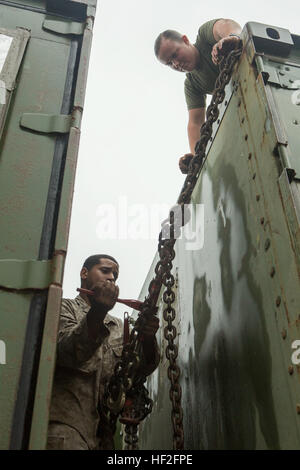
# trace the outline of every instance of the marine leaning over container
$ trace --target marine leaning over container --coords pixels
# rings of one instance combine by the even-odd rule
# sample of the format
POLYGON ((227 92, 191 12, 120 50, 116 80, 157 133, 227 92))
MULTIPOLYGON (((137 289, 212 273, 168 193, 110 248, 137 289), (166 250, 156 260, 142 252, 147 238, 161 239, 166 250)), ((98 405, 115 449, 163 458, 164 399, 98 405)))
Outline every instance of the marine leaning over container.
POLYGON ((219 73, 218 65, 220 53, 225 53, 239 45, 241 28, 239 24, 230 19, 214 19, 203 24, 199 29, 195 44, 191 43, 187 36, 172 30, 167 30, 161 33, 157 38, 155 42, 155 54, 159 61, 177 71, 186 73, 186 79, 184 85, 185 97, 189 113, 188 128, 188 136, 190 149, 191 153, 185 154, 179 161, 179 166, 183 174, 187 173, 189 164, 194 154, 196 144, 200 137, 200 129, 205 120, 206 100, 206 93, 211 94, 214 89, 215 82, 219 73))
MULTIPOLYGON (((91 256, 85 261, 80 273, 82 288, 94 291, 94 297, 81 293, 74 299, 63 299, 61 309, 58 339, 56 368, 53 387, 47 448, 49 450, 89 450, 114 449, 112 432, 103 412, 102 403, 105 387, 113 373, 116 363, 120 360, 123 346, 123 328, 122 321, 108 313, 114 306, 118 296, 119 290, 115 283, 119 273, 119 265, 113 257, 99 254, 91 256)), ((159 360, 158 348, 155 337, 159 321, 157 317, 152 316, 141 330, 143 341, 142 359, 141 366, 143 374, 148 375, 157 367, 159 360)))

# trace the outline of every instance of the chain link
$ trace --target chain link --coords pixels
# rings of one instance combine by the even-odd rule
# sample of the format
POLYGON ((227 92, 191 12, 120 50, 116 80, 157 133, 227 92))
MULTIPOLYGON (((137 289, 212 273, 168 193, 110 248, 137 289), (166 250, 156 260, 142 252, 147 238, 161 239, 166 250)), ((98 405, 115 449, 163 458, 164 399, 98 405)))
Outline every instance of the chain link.
MULTIPOLYGON (((219 113, 218 107, 225 97, 225 86, 229 83, 234 66, 241 54, 242 48, 240 44, 236 49, 231 51, 220 63, 220 73, 217 79, 211 101, 206 113, 206 120, 201 129, 201 136, 195 147, 195 157, 191 160, 188 173, 177 203, 181 207, 183 215, 178 225, 178 211, 171 209, 169 217, 162 226, 158 241, 159 260, 155 267, 155 276, 150 283, 148 289, 148 294, 143 304, 142 310, 131 332, 129 342, 123 349, 121 361, 116 365, 104 398, 107 415, 113 430, 115 430, 116 419, 124 407, 126 397, 135 395, 137 408, 138 396, 142 397, 146 377, 138 374, 141 344, 139 340, 139 332, 149 316, 153 315, 157 310, 156 306, 162 285, 166 288, 163 294, 163 300, 166 306, 163 311, 163 317, 166 323, 164 330, 164 335, 168 343, 166 347, 166 356, 169 362, 168 375, 171 385, 169 394, 172 405, 173 443, 173 448, 177 450, 184 450, 183 413, 181 402, 182 390, 179 382, 180 376, 180 369, 176 363, 178 348, 175 342, 177 331, 173 323, 176 317, 176 312, 172 305, 175 300, 175 294, 172 290, 176 280, 172 274, 173 261, 175 256, 174 246, 179 234, 177 227, 185 225, 189 218, 184 211, 184 205, 190 203, 192 193, 205 159, 206 148, 212 134, 213 123, 218 119, 219 113)), ((137 422, 127 422, 125 429, 126 434, 125 442, 128 449, 137 449, 137 422)), ((152 407, 147 400, 140 400, 144 411, 134 415, 135 411, 131 411, 131 417, 127 414, 127 421, 138 415, 138 420, 144 419, 147 414, 151 412, 152 407)))

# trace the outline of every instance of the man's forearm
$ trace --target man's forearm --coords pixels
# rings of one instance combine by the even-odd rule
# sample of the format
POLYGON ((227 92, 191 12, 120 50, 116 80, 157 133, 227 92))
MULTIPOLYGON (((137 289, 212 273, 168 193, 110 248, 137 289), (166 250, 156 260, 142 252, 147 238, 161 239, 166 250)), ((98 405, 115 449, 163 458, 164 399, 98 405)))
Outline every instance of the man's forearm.
POLYGON ((87 314, 87 322, 89 337, 93 340, 95 341, 105 328, 103 321, 106 315, 108 310, 103 307, 99 306, 92 306, 88 313, 87 314))
POLYGON ((188 138, 189 142, 190 150, 192 154, 195 154, 195 146, 198 141, 200 138, 200 130, 203 123, 197 124, 193 123, 189 123, 188 126, 188 138))

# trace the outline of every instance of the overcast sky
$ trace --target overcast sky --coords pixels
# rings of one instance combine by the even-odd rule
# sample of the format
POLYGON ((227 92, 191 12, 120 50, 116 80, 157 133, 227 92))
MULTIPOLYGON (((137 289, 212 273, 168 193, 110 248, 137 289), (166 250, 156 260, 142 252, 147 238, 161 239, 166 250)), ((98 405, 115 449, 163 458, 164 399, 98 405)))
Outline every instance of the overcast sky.
MULTIPOLYGON (((158 34, 165 29, 174 29, 186 35, 194 43, 199 26, 213 18, 233 18, 243 27, 247 21, 255 21, 289 29, 293 33, 300 34, 299 19, 300 8, 298 0, 264 2, 253 0, 247 3, 233 0, 206 2, 195 0, 126 0, 99 0, 91 55, 75 189, 68 251, 64 281, 64 297, 73 298, 79 285, 79 273, 84 259, 92 254, 106 253, 116 257, 120 264, 120 298, 137 298, 156 251, 159 227, 153 229, 153 223, 160 210, 175 203, 185 178, 178 169, 178 158, 189 151, 186 129, 187 113, 183 90, 184 74, 172 71, 158 62, 153 54, 153 44, 158 34)), ((113 310, 114 315, 123 316, 124 308, 119 304, 113 310)))

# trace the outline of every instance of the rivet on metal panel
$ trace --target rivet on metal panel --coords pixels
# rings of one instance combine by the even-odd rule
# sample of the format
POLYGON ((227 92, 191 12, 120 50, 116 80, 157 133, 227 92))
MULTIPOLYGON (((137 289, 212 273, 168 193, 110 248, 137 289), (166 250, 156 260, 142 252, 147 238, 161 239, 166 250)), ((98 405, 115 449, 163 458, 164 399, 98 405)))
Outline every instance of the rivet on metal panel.
POLYGON ((283 329, 281 333, 282 338, 285 339, 286 339, 287 335, 287 333, 286 329, 283 329))
POLYGON ((297 404, 296 406, 297 414, 299 414, 300 416, 300 404, 297 404))
POLYGON ((273 277, 274 277, 275 273, 275 269, 276 268, 272 267, 270 272, 270 276, 273 277))
POLYGON ((298 120, 294 119, 296 120, 293 120, 293 124, 298 125, 299 124, 298 120))
POLYGON ((271 239, 267 239, 265 242, 265 246, 264 247, 266 252, 269 248, 271 243, 270 240, 271 239))
POLYGON ((282 76, 286 75, 285 74, 284 72, 280 71, 279 70, 279 74, 282 76))
POLYGON ((276 300, 276 306, 280 306, 281 302, 281 298, 279 295, 276 300))
POLYGON ((292 365, 291 364, 288 368, 288 372, 291 376, 293 374, 294 370, 292 365))

